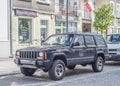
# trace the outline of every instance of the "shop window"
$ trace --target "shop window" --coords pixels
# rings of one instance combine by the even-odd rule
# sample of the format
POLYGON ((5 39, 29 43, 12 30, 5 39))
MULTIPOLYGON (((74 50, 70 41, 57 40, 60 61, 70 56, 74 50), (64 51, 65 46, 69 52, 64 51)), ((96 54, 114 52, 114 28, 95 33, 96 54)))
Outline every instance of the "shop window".
POLYGON ((41 35, 40 34, 41 37, 41 44, 47 37, 47 35, 48 31, 47 33, 48 27, 48 20, 41 20, 41 31, 40 29, 41 33, 40 31, 41 35))
POLYGON ((55 26, 61 26, 61 22, 55 22, 55 26))
POLYGON ((31 43, 31 20, 29 19, 19 19, 19 31, 18 29, 19 33, 19 37, 18 35, 19 39, 19 43, 31 43))
POLYGON ((56 34, 60 34, 61 33, 61 29, 56 29, 56 34))

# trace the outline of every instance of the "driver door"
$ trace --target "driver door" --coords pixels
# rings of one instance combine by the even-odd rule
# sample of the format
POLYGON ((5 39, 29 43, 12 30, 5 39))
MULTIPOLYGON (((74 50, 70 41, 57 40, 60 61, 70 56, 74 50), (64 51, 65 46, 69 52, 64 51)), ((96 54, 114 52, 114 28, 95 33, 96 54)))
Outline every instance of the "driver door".
POLYGON ((84 41, 84 36, 82 35, 76 35, 73 43, 72 49, 73 55, 72 53, 72 58, 75 63, 81 63, 84 58, 85 54, 86 47, 84 41))

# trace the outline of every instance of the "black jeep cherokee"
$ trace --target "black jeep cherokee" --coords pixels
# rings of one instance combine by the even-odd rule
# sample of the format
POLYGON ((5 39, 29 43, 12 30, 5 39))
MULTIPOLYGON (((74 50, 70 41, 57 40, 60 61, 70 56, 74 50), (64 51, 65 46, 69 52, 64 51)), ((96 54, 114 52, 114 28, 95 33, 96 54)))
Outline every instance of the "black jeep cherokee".
POLYGON ((59 80, 63 78, 65 74, 65 70, 66 66, 68 69, 74 69, 75 67, 75 66, 79 64, 84 66, 91 63, 93 71, 97 72, 101 72, 103 69, 105 61, 108 57, 108 51, 106 43, 102 36, 98 34, 88 33, 66 33, 64 34, 52 35, 45 40, 41 47, 31 47, 23 49, 17 50, 16 53, 15 63, 19 66, 22 73, 27 76, 31 76, 37 69, 41 69, 45 72, 49 72, 49 75, 51 79, 55 80, 59 80))

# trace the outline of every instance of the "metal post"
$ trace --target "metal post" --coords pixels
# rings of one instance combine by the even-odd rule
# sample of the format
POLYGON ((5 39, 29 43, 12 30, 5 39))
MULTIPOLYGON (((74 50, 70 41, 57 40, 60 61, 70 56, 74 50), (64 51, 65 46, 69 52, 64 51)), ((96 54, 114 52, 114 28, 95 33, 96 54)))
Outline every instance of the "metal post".
POLYGON ((68 0, 66 0, 66 32, 68 32, 68 0))
POLYGON ((12 52, 12 0, 10 0, 10 57, 13 57, 12 52))

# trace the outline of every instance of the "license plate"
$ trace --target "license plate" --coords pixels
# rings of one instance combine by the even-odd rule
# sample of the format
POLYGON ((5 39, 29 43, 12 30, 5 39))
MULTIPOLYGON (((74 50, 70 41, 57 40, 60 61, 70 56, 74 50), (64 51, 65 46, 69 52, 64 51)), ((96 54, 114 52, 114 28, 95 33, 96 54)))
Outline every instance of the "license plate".
POLYGON ((29 60, 20 60, 20 63, 23 64, 28 64, 35 65, 35 61, 29 60))

